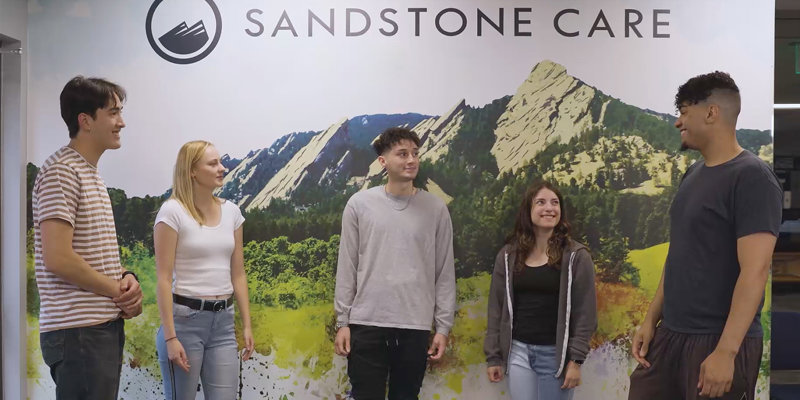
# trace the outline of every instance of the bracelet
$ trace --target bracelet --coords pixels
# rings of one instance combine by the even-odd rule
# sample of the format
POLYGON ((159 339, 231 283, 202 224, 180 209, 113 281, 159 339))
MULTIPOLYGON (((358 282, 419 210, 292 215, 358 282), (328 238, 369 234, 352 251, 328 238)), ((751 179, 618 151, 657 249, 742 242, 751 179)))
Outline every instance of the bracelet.
POLYGON ((176 339, 177 339, 177 336, 172 336, 174 337, 171 337, 167 339, 165 339, 165 343, 171 340, 176 339))

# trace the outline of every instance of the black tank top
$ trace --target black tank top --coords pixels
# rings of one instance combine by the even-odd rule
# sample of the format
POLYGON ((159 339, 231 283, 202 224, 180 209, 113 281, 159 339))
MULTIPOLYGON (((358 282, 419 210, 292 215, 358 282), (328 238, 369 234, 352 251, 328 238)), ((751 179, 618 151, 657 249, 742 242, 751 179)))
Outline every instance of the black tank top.
POLYGON ((560 278, 560 270, 550 265, 545 265, 537 267, 526 266, 520 273, 515 274, 513 285, 514 295, 513 339, 527 344, 540 345, 552 345, 556 343, 560 278))

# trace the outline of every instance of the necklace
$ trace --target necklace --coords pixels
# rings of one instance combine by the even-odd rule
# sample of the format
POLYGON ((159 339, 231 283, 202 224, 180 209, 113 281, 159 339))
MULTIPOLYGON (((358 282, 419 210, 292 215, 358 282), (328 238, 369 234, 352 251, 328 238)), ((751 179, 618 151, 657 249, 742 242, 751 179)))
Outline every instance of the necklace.
POLYGON ((417 189, 412 187, 412 191, 411 195, 409 195, 407 200, 406 200, 405 204, 402 208, 398 208, 394 205, 398 202, 391 197, 386 189, 385 185, 383 190, 384 194, 387 199, 391 204, 392 208, 397 211, 402 211, 406 209, 410 204, 411 199, 413 198, 417 191, 417 189))

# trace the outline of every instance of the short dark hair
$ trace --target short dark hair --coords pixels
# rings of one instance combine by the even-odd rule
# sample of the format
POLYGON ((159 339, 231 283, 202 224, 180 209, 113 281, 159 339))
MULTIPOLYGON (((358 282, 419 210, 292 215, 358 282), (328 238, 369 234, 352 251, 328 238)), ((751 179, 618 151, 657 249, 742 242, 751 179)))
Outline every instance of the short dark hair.
POLYGON ((114 103, 114 94, 118 97, 120 102, 124 102, 126 97, 126 92, 121 86, 101 78, 88 78, 81 76, 77 76, 68 81, 60 95, 60 105, 61 115, 68 128, 70 138, 75 138, 79 130, 78 116, 82 113, 88 114, 95 118, 97 110, 114 103))
POLYGON ((694 105, 706 100, 717 90, 725 91, 732 94, 738 99, 739 95, 739 89, 735 82, 727 72, 715 71, 711 73, 695 76, 679 87, 675 99, 675 105, 677 109, 685 105, 694 105))
POLYGON ((382 155, 394 145, 404 140, 409 140, 419 147, 420 145, 420 139, 416 133, 406 128, 394 127, 385 130, 372 144, 373 148, 379 156, 382 155))

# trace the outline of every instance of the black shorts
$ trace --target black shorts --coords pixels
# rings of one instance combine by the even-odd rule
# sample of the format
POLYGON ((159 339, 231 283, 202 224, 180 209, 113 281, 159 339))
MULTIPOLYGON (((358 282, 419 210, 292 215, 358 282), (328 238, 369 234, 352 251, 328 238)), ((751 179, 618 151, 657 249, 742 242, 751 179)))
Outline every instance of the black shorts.
MULTIPOLYGON (((648 369, 639 364, 630 377, 629 400, 689 400, 702 399, 697 388, 701 363, 716 349, 720 335, 699 335, 678 333, 663 327, 658 327, 645 358, 652 364, 648 369)), ((745 337, 734 362, 734 374, 731 390, 720 398, 727 400, 755 400, 755 389, 758 376, 763 346, 762 337, 745 337)))

